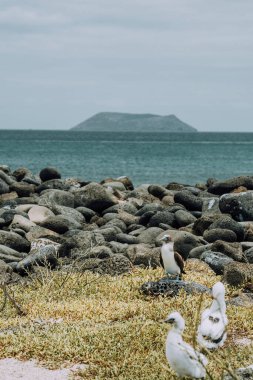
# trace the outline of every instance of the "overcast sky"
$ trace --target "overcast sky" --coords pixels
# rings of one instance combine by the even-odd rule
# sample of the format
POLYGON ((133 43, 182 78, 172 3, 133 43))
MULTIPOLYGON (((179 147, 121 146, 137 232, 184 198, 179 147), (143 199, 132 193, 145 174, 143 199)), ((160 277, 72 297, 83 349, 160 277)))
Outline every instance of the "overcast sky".
POLYGON ((100 111, 112 111, 138 113, 173 114, 201 131, 253 131, 253 0, 58 0, 0 0, 0 129, 67 129, 100 111))

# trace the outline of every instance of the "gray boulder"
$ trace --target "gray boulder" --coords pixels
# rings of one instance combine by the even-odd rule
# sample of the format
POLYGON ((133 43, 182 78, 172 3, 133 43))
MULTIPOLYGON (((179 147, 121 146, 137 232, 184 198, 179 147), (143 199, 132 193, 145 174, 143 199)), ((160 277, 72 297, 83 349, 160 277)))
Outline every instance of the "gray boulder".
POLYGON ((129 235, 125 233, 121 233, 117 234, 117 235, 115 240, 123 244, 138 244, 138 238, 134 236, 129 235))
POLYGON ((60 190, 55 189, 53 190, 48 190, 44 191, 42 195, 40 196, 38 204, 41 206, 52 208, 56 205, 59 205, 74 208, 74 201, 75 197, 72 193, 60 190))
POLYGON ((43 227, 51 230, 60 234, 63 234, 69 230, 74 229, 78 230, 82 228, 82 225, 79 223, 73 218, 69 216, 59 215, 55 215, 57 216, 51 216, 46 219, 42 222, 39 224, 43 227))
POLYGON ((173 226, 175 222, 175 218, 174 214, 169 212, 165 210, 166 211, 159 211, 154 215, 150 218, 148 225, 150 227, 158 227, 160 223, 173 226))
POLYGON ((140 243, 151 244, 155 244, 156 237, 162 233, 164 231, 160 228, 156 227, 151 227, 149 228, 148 228, 144 231, 138 236, 138 242, 140 243))
POLYGON ((189 253, 188 258, 191 258, 200 259, 201 256, 204 252, 209 250, 210 251, 213 245, 214 244, 205 244, 207 245, 203 245, 192 249, 191 250, 189 253))
POLYGON ((6 173, 4 171, 0 170, 0 179, 6 183, 7 185, 11 185, 11 184, 16 181, 6 173))
POLYGON ((151 268, 149 267, 155 268, 160 266, 160 248, 153 248, 149 245, 145 244, 139 244, 135 245, 132 245, 128 247, 127 251, 127 255, 133 265, 140 265, 147 268, 151 268))
POLYGON ((212 245, 211 250, 215 252, 220 252, 233 259, 237 261, 243 261, 244 259, 243 251, 240 243, 230 243, 220 240, 216 240, 212 245))
POLYGON ((169 193, 169 191, 164 187, 163 186, 154 184, 155 185, 152 185, 148 186, 148 192, 154 196, 160 199, 161 199, 169 193))
POLYGON ((39 226, 35 226, 30 229, 28 233, 26 233, 26 239, 31 242, 34 240, 41 238, 57 239, 59 238, 59 234, 53 231, 43 227, 39 226))
POLYGON ((57 254, 54 246, 52 245, 47 245, 47 246, 32 250, 28 256, 22 260, 18 262, 15 269, 19 274, 23 275, 30 271, 33 266, 35 265, 44 266, 48 266, 54 269, 58 262, 57 258, 57 254))
POLYGON ((208 214, 216 214, 221 213, 219 207, 219 198, 217 197, 208 197, 203 199, 202 209, 202 213, 203 215, 208 214))
POLYGON ((89 208, 85 207, 77 207, 75 210, 81 213, 84 217, 87 222, 89 222, 91 218, 95 216, 97 214, 94 211, 89 208))
POLYGON ((244 187, 248 189, 249 190, 253 190, 253 176, 238 176, 240 177, 235 177, 228 179, 224 181, 218 181, 214 182, 211 186, 208 187, 208 192, 219 195, 229 193, 239 187, 244 187))
POLYGON ((111 220, 104 225, 103 228, 110 227, 115 227, 120 228, 122 232, 126 232, 127 230, 126 224, 121 220, 117 218, 116 218, 112 220, 111 220))
POLYGON ((108 244, 111 249, 113 253, 119 253, 125 255, 127 254, 128 244, 119 243, 119 242, 112 241, 109 243, 108 244))
POLYGON ((201 246, 202 246, 207 243, 200 237, 194 235, 189 232, 187 232, 179 231, 174 239, 174 250, 176 251, 186 260, 188 256, 190 251, 194 248, 201 246))
POLYGON ((113 254, 110 248, 106 246, 95 246, 97 247, 93 247, 89 252, 89 256, 90 258, 94 258, 105 259, 111 257, 113 254))
POLYGON ((174 197, 175 202, 179 203, 185 206, 187 210, 192 211, 201 211, 202 209, 203 200, 200 198, 196 196, 189 191, 187 190, 182 190, 184 191, 180 191, 175 194, 174 197))
POLYGON ((253 264, 253 248, 251 248, 249 249, 244 252, 244 256, 246 261, 247 262, 251 264, 253 264))
POLYGON ((175 212, 175 219, 179 227, 181 227, 186 226, 195 222, 196 221, 196 217, 191 214, 191 213, 184 210, 179 210, 175 212))
POLYGON ((239 241, 243 241, 244 239, 244 229, 242 225, 231 218, 230 216, 226 215, 222 215, 222 216, 213 222, 208 228, 210 230, 218 228, 231 230, 232 231, 237 235, 237 240, 239 241))
POLYGON ((105 182, 102 186, 106 188, 107 189, 117 190, 120 191, 125 191, 126 189, 123 183, 118 181, 112 181, 110 182, 105 182))
POLYGON ((95 246, 99 246, 104 245, 105 241, 104 237, 103 236, 100 232, 90 231, 80 231, 79 233, 74 235, 71 239, 71 244, 72 242, 73 247, 75 247, 77 253, 82 255, 86 255, 88 250, 89 250, 95 246))
POLYGON ((85 222, 85 219, 82 213, 81 213, 77 210, 69 207, 57 205, 56 204, 53 208, 53 211, 55 215, 60 215, 64 216, 68 218, 69 216, 72 220, 73 219, 79 224, 81 224, 85 222))
POLYGON ((130 261, 126 256, 119 254, 114 254, 114 255, 107 259, 102 260, 99 264, 97 269, 97 273, 98 272, 102 274, 107 274, 111 276, 116 276, 121 274, 128 273, 132 271, 132 265, 130 261))
POLYGON ((224 273, 223 280, 232 286, 238 286, 248 281, 251 282, 253 281, 253 264, 234 262, 232 262, 227 264, 224 268, 224 273))
POLYGON ((15 233, 6 231, 0 231, 0 244, 11 248, 20 252, 29 252, 30 248, 30 242, 29 242, 25 239, 19 235, 15 233))
POLYGON ((36 192, 39 193, 40 193, 45 190, 51 189, 55 189, 67 191, 71 188, 70 184, 66 183, 66 181, 59 179, 52 179, 42 183, 37 187, 36 192))
POLYGON ((23 229, 26 233, 27 232, 33 227, 37 225, 31 221, 27 218, 21 215, 15 214, 11 224, 11 227, 12 229, 19 228, 23 229))
POLYGON ((206 230, 210 227, 209 226, 213 224, 213 222, 221 215, 213 214, 206 214, 202 216, 195 221, 192 228, 193 233, 197 235, 203 235, 205 231, 206 230))
POLYGON ((178 295, 181 290, 184 290, 187 294, 202 293, 210 294, 211 293, 210 289, 200 284, 193 282, 189 282, 174 280, 166 277, 156 282, 152 282, 150 281, 145 283, 141 286, 140 291, 146 295, 158 296, 162 295, 165 296, 174 297, 178 295))
POLYGON ((103 226, 103 228, 98 229, 100 230, 95 230, 98 232, 103 236, 105 240, 109 242, 114 240, 115 241, 116 241, 116 237, 121 231, 118 227, 112 226, 110 227, 106 226, 108 227, 103 226))
POLYGON ((3 194, 9 193, 10 189, 9 190, 9 185, 4 181, 0 178, 0 195, 3 194))
POLYGON ((203 237, 207 242, 211 243, 216 241, 217 240, 222 240, 228 242, 235 242, 237 239, 235 232, 231 231, 232 230, 218 228, 214 228, 211 230, 206 230, 203 235, 203 237))
POLYGON ((103 186, 94 182, 92 182, 87 185, 79 189, 78 189, 73 192, 75 199, 75 206, 78 207, 82 206, 87 207, 93 210, 93 211, 100 212, 113 205, 117 203, 116 197, 115 199, 110 192, 106 190, 103 186))
POLYGON ((147 212, 151 212, 150 211, 154 212, 163 211, 165 207, 158 203, 147 203, 137 211, 136 216, 141 216, 147 212))
POLYGON ((210 251, 206 251, 201 255, 200 259, 210 266, 211 269, 218 275, 223 274, 224 270, 224 268, 230 263, 235 261, 231 258, 223 254, 224 253, 210 251))
POLYGON ((39 174, 40 178, 42 181, 43 182, 50 180, 56 179, 60 179, 61 177, 61 175, 57 169, 52 167, 47 167, 43 169, 42 169, 39 174))
POLYGON ((147 226, 150 220, 156 213, 155 211, 148 211, 146 212, 140 216, 139 223, 140 225, 147 226))
POLYGON ((253 219, 253 191, 247 191, 247 192, 228 194, 224 194, 224 195, 220 197, 219 206, 222 213, 229 213, 233 218, 234 219, 238 221, 252 221, 253 219))
POLYGON ((10 185, 10 189, 11 191, 15 191, 18 195, 20 197, 28 197, 35 192, 35 185, 26 183, 27 182, 15 182, 10 185))

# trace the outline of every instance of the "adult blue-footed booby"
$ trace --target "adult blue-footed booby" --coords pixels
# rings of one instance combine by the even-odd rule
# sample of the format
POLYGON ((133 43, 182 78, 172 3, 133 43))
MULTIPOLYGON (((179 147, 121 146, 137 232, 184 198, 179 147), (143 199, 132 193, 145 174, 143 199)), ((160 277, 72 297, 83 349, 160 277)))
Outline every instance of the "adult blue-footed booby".
POLYGON ((204 347, 210 349, 215 349, 222 346, 227 338, 226 327, 228 323, 226 312, 225 294, 225 290, 224 286, 222 282, 217 282, 212 288, 212 293, 213 301, 210 308, 205 309, 202 313, 200 325, 199 324, 197 339, 199 344, 204 347))
POLYGON ((205 378, 206 374, 205 366, 207 365, 208 361, 204 355, 197 351, 190 345, 183 341, 182 335, 185 326, 185 322, 182 316, 178 312, 174 312, 169 315, 165 321, 172 324, 173 326, 169 332, 166 341, 166 357, 172 369, 176 372, 179 377, 189 377, 197 379, 205 378))
POLYGON ((163 244, 161 248, 160 261, 167 275, 177 275, 177 277, 181 278, 182 273, 186 273, 184 271, 184 261, 180 254, 178 252, 174 252, 174 243, 170 235, 167 234, 162 237, 163 244))

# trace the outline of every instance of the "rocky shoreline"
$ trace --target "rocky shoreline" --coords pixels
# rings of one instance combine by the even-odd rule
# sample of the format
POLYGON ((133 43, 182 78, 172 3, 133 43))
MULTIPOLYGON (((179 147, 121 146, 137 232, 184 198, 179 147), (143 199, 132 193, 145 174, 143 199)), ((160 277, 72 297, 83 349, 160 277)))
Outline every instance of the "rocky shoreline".
POLYGON ((193 186, 176 183, 168 183, 163 186, 155 184, 143 185, 135 187, 129 177, 107 178, 98 183, 82 181, 76 178, 62 179, 58 170, 50 167, 42 169, 38 176, 26 168, 19 168, 13 171, 6 165, 0 165, 0 274, 11 281, 12 276, 24 276, 38 266, 50 265, 53 269, 61 263, 66 268, 75 262, 79 271, 91 270, 97 273, 115 275, 128 272, 135 266, 157 268, 160 264, 159 251, 163 234, 169 233, 175 241, 175 248, 185 260, 192 258, 203 261, 217 274, 222 275, 224 281, 233 286, 244 284, 252 293, 253 263, 253 176, 241 176, 222 181, 208 179, 206 183, 193 186))

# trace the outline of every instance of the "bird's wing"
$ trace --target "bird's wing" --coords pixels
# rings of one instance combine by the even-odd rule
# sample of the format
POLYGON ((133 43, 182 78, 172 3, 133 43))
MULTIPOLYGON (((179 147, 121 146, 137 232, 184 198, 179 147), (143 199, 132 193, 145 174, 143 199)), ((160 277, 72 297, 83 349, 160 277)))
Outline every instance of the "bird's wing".
POLYGON ((164 268, 164 264, 162 256, 162 254, 160 251, 160 263, 163 268, 164 268))
POLYGON ((179 344, 181 348, 182 351, 187 355, 188 359, 194 362, 195 364, 198 363, 201 365, 205 366, 206 365, 208 361, 206 357, 202 354, 194 349, 192 346, 187 343, 183 341, 183 342, 179 344))
POLYGON ((180 269, 181 273, 185 273, 184 268, 184 261, 182 257, 179 253, 175 251, 174 253, 174 257, 176 262, 180 269))

